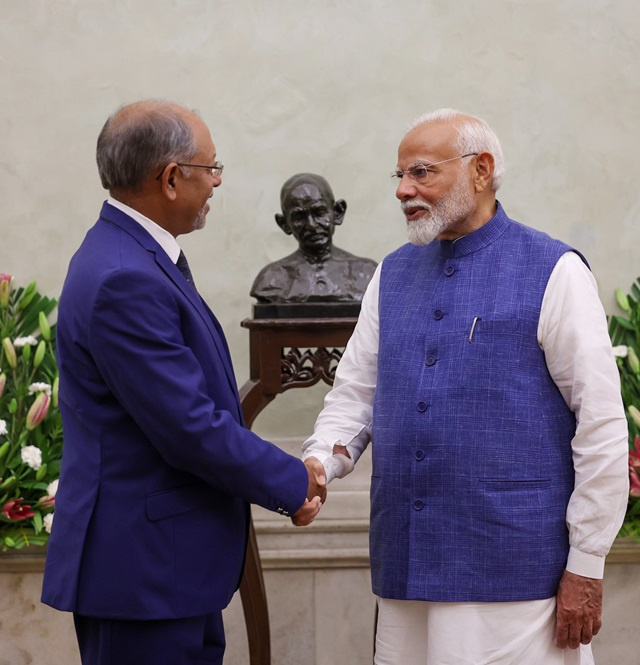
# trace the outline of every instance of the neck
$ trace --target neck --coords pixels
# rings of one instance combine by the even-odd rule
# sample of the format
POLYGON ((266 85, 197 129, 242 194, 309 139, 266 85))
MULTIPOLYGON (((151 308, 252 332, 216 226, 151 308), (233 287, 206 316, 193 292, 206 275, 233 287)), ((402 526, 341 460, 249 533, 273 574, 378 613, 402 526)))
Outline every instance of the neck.
POLYGON ((325 262, 331 258, 332 252, 332 248, 330 244, 326 247, 312 252, 303 248, 300 248, 300 252, 308 263, 315 264, 321 264, 325 262))
POLYGON ((490 200, 488 200, 478 207, 470 216, 447 229, 437 237, 437 240, 455 240, 459 238, 472 233, 483 226, 492 219, 497 210, 497 205, 495 197, 490 200))

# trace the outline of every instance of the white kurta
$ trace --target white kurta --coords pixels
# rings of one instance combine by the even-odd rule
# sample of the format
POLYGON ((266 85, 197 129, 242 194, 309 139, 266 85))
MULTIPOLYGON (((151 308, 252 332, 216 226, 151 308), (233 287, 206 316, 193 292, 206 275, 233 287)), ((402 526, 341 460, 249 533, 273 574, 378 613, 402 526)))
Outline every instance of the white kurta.
MULTIPOLYGON (((574 252, 567 252, 558 262, 551 275, 544 295, 537 334, 550 374, 568 405, 575 414, 577 425, 572 445, 576 482, 567 510, 570 546, 567 569, 579 575, 595 578, 603 577, 605 558, 622 523, 628 499, 628 432, 620 391, 620 381, 608 333, 605 313, 598 297, 595 278, 574 252)), ((351 471, 370 441, 374 393, 377 379, 378 334, 378 297, 381 266, 378 266, 364 297, 358 322, 337 369, 334 385, 316 422, 314 433, 303 445, 303 459, 314 455, 325 464, 328 482, 351 471), (337 442, 347 445, 352 460, 332 456, 333 445, 337 442)), ((521 616, 527 616, 533 606, 528 602, 518 603, 490 603, 495 621, 500 605, 508 606, 497 624, 508 618, 517 618, 516 607, 521 616)), ((528 618, 525 623, 536 632, 536 640, 547 640, 549 648, 558 651, 553 645, 553 629, 546 627, 544 639, 540 634, 540 626, 549 624, 541 620, 533 622, 528 618)), ((471 604, 423 603, 432 606, 459 606, 460 616, 473 617, 461 609, 471 604)), ((476 652, 474 665, 485 662, 511 664, 512 659, 484 660, 476 652)), ((464 663, 468 661, 426 660, 422 657, 414 664, 464 663)), ((479 616, 470 623, 477 623, 478 635, 487 634, 486 626, 479 616)), ((539 653, 530 663, 555 663, 539 653)), ((402 659, 376 662, 413 665, 414 661, 402 659)), ((500 648, 502 638, 498 630, 491 630, 496 637, 493 647, 500 648)), ((450 641, 442 636, 443 653, 452 647, 450 641)), ((429 631, 429 639, 436 638, 443 631, 429 631)), ((584 660, 566 660, 566 663, 590 663, 584 660)), ((586 658, 591 649, 583 649, 586 658)))

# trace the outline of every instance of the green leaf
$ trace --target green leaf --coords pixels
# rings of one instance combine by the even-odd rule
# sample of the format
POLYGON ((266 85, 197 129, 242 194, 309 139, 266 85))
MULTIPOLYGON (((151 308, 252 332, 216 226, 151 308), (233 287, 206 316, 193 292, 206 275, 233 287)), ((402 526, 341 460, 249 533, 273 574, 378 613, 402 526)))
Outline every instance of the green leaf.
POLYGON ((41 513, 39 511, 35 511, 33 518, 32 518, 34 526, 34 530, 36 535, 42 531, 43 525, 43 521, 41 513))

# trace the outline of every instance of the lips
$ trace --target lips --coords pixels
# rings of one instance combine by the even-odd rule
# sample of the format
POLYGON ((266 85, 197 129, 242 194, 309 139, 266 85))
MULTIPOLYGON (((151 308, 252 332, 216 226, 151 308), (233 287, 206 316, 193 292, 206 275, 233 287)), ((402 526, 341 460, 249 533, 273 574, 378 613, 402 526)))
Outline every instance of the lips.
POLYGON ((429 207, 425 204, 421 202, 402 202, 401 206, 407 220, 408 221, 414 221, 426 215, 429 211, 429 207))

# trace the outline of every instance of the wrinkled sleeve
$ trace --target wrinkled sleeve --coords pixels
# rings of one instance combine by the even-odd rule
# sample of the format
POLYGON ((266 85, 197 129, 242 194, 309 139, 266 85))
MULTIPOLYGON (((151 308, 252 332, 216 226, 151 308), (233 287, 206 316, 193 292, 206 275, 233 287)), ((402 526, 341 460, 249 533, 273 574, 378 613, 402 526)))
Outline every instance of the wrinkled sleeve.
POLYGON ((364 295, 357 324, 337 368, 333 388, 326 396, 323 409, 316 420, 313 434, 303 445, 303 459, 314 456, 324 463, 327 471, 327 483, 336 475, 330 460, 334 443, 346 444, 353 463, 357 462, 370 440, 374 393, 376 388, 379 327, 378 322, 378 297, 381 265, 378 266, 364 295))
POLYGON ((571 444, 575 474, 575 485, 567 510, 570 546, 567 568, 570 572, 593 578, 602 578, 604 570, 604 560, 622 524, 628 498, 628 428, 621 397, 619 375, 608 333, 606 316, 598 296, 595 278, 577 254, 569 251, 558 262, 549 280, 542 305, 537 339, 544 352, 549 371, 564 399, 576 416, 576 432, 571 444))

